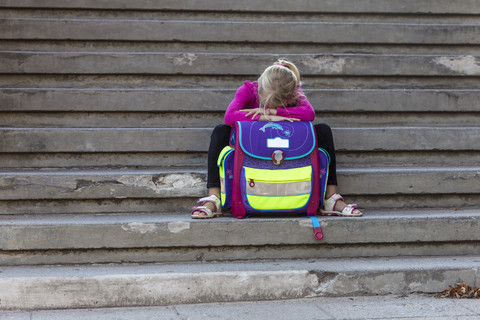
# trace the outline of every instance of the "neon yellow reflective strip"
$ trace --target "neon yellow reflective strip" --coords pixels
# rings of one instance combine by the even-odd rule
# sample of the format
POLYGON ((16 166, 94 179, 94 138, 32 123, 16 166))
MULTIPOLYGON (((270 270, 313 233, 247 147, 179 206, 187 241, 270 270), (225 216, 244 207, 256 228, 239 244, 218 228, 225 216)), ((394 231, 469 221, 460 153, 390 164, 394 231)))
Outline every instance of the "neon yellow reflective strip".
POLYGON ((226 155, 229 151, 235 149, 229 146, 225 146, 220 153, 218 158, 217 161, 217 166, 220 167, 223 161, 222 161, 226 155))
POLYGON ((221 199, 221 206, 224 206, 225 204, 226 198, 225 193, 220 192, 222 193, 220 193, 221 199))
POLYGON ((247 195, 247 199, 250 206, 255 209, 260 210, 284 210, 295 209, 303 207, 308 203, 310 197, 309 193, 305 195, 289 196, 273 197, 261 196, 247 195))
POLYGON ((247 194, 251 195, 272 196, 284 196, 301 195, 310 194, 312 187, 312 182, 310 179, 306 181, 298 181, 277 183, 255 181, 252 185, 247 180, 246 186, 246 190, 247 194))
POLYGON ((265 169, 258 169, 254 168, 244 167, 245 171, 245 176, 248 182, 252 179, 255 181, 268 182, 284 182, 301 181, 310 180, 312 175, 312 166, 305 166, 305 167, 286 169, 271 170, 265 169))

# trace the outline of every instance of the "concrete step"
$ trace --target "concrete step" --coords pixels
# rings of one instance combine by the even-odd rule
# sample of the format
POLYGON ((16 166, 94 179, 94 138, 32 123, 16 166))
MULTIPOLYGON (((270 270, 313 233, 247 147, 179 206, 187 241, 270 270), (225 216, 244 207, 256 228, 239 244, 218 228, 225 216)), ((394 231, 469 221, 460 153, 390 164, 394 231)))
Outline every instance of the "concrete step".
POLYGON ((288 58, 298 66, 304 76, 392 76, 425 77, 429 76, 446 77, 455 77, 476 76, 480 75, 479 57, 471 55, 466 56, 446 55, 354 54, 338 54, 334 53, 278 55, 272 54, 245 54, 187 53, 146 53, 132 52, 128 53, 108 52, 38 52, 0 51, 0 73, 9 74, 25 73, 32 74, 117 74, 130 75, 137 74, 150 75, 154 74, 179 75, 255 76, 264 68, 280 57, 288 58))
POLYGON ((370 295, 404 295, 412 293, 438 293, 456 282, 465 282, 471 285, 478 285, 478 276, 480 264, 478 256, 449 256, 437 258, 356 259, 283 261, 242 263, 186 264, 127 266, 116 265, 89 267, 76 266, 70 267, 46 267, 2 268, 0 276, 0 308, 4 310, 24 310, 156 306, 214 302, 295 299, 308 297, 370 295))
POLYGON ((318 216, 325 237, 320 241, 315 239, 311 218, 292 216, 253 217, 243 220, 235 219, 228 215, 211 220, 194 220, 186 213, 179 215, 141 214, 25 215, 0 215, 0 254, 2 265, 81 264, 112 263, 190 262, 195 261, 233 261, 240 260, 381 257, 480 254, 479 235, 480 213, 479 209, 463 210, 412 210, 397 211, 366 210, 362 218, 347 218, 318 216))
POLYGON ((297 54, 327 52, 341 53, 388 54, 440 55, 457 55, 462 56, 469 55, 480 56, 480 48, 476 45, 464 45, 460 44, 452 45, 432 44, 426 45, 367 43, 306 43, 284 42, 280 43, 226 42, 167 42, 145 41, 109 41, 75 40, 0 40, 1 51, 18 51, 29 52, 33 51, 48 52, 166 52, 231 53, 282 54, 297 54))
MULTIPOLYGON (((234 97, 237 88, 185 88, 181 89, 170 88, 47 88, 0 88, 0 112, 97 112, 178 112, 223 112, 234 97), (195 103, 191 103, 194 96, 195 103)), ((306 88, 304 92, 318 113, 336 112, 340 113, 361 112, 389 112, 427 112, 431 113, 442 112, 480 112, 480 90, 476 89, 467 90, 463 89, 313 89, 306 88)))
MULTIPOLYGON (((0 201, 8 201, 84 201, 102 200, 93 207, 86 207, 98 213, 104 200, 111 201, 143 200, 151 202, 174 201, 182 202, 183 198, 196 198, 205 194, 206 174, 204 170, 186 169, 166 170, 162 169, 134 170, 102 170, 87 171, 83 170, 61 171, 16 171, 0 173, 0 201)), ((446 205, 465 207, 478 205, 478 199, 474 201, 464 197, 478 198, 478 177, 480 173, 480 167, 425 167, 403 168, 363 168, 337 169, 340 191, 343 195, 354 198, 365 208, 379 208, 385 205, 389 208, 438 207, 446 206, 439 198, 448 199, 447 195, 459 199, 446 205), (401 202, 397 197, 404 197, 401 202)), ((75 208, 72 212, 82 212, 87 209, 75 208)))
MULTIPOLYGON (((159 167, 175 169, 179 168, 196 170, 201 169, 206 169, 207 161, 207 150, 195 152, 177 152, 173 153, 161 152, 156 152, 80 153, 3 153, 0 157, 0 166, 3 172, 42 171, 51 171, 58 170, 62 171, 81 170, 85 171, 102 170, 145 170, 158 169, 159 167)), ((430 167, 443 167, 447 166, 462 167, 477 167, 480 151, 431 150, 433 151, 361 151, 355 152, 337 151, 337 169, 368 168, 375 166, 383 168, 406 168, 423 167, 427 162, 430 167)))
MULTIPOLYGON (((0 128, 0 150, 6 153, 98 152, 205 152, 208 148, 212 128, 0 128)), ((432 151, 436 150, 451 151, 480 151, 480 127, 365 127, 333 128, 336 151, 432 151)))
MULTIPOLYGON (((207 194, 206 190, 200 193, 192 194, 181 197, 133 197, 127 196, 119 197, 112 195, 101 198, 78 197, 74 199, 68 198, 68 195, 63 198, 37 198, 31 193, 29 197, 21 199, 10 200, 4 199, 0 200, 1 215, 20 215, 27 214, 40 215, 73 213, 78 214, 102 214, 106 213, 119 214, 130 214, 134 212, 141 214, 151 214, 164 215, 175 214, 181 216, 189 213, 198 198, 207 194)), ((418 194, 410 193, 380 194, 381 195, 370 194, 350 195, 345 192, 345 188, 342 183, 338 188, 348 203, 357 202, 362 210, 368 210, 381 208, 385 210, 410 209, 414 208, 425 209, 437 208, 441 209, 445 208, 455 210, 462 208, 480 208, 480 198, 477 193, 469 191, 468 193, 422 193, 418 194)), ((20 190, 19 194, 26 192, 20 190)))
MULTIPOLYGON (((196 127, 200 126, 212 129, 217 125, 224 122, 224 112, 207 112, 203 113, 195 112, 164 112, 70 112, 4 112, 0 118, 0 127, 9 128, 73 128, 79 126, 83 128, 135 128, 196 127)), ((318 112, 316 122, 328 123, 331 127, 349 127, 353 125, 357 127, 377 127, 421 126, 456 127, 462 126, 469 127, 476 127, 480 122, 480 112, 461 112, 457 113, 443 112, 438 113, 406 112, 389 112, 383 113, 357 112, 347 113, 337 112, 333 113, 327 112, 318 112)))
POLYGON ((13 40, 20 39, 45 40, 105 40, 128 41, 159 41, 206 42, 280 42, 287 42, 310 43, 369 43, 376 44, 380 43, 395 44, 479 44, 480 24, 434 24, 390 23, 346 22, 292 22, 281 19, 277 21, 263 21, 257 19, 253 21, 235 21, 231 19, 223 21, 198 21, 186 20, 182 21, 174 20, 153 20, 131 19, 127 20, 115 19, 74 19, 64 18, 60 19, 44 18, 5 18, 0 20, 5 27, 4 31, 0 31, 0 38, 13 40), (257 32, 260 28, 264 32, 257 32))
MULTIPOLYGON (((159 76, 152 74, 40 74, 0 74, 0 83, 4 83, 1 87, 13 88, 11 87, 28 88, 36 87, 47 88, 81 89, 95 87, 104 89, 117 88, 133 89, 142 88, 174 88, 183 89, 187 88, 202 89, 232 88, 236 90, 247 80, 256 81, 261 71, 275 60, 274 56, 265 66, 260 66, 255 75, 233 75, 229 74, 223 75, 178 75, 172 74, 159 76)), ((476 78, 463 76, 453 77, 438 77, 420 76, 416 77, 402 76, 390 77, 386 75, 380 76, 358 76, 328 75, 318 74, 302 77, 303 89, 375 89, 394 89, 407 90, 416 89, 473 90, 480 90, 480 83, 476 78)))
MULTIPOLYGON (((110 89, 96 88, 83 89, 69 88, 2 88, 0 92, 0 111, 4 111, 0 120, 1 127, 104 127, 118 128, 123 127, 194 127, 199 125, 199 118, 203 127, 212 127, 223 122, 224 110, 234 96, 236 89, 138 89, 114 88, 110 89), (195 103, 190 102, 194 97, 195 103), (199 114, 198 110, 205 111, 199 114)), ((364 126, 427 126, 431 125, 448 127, 461 126, 477 126, 479 120, 476 111, 480 110, 480 90, 462 90, 418 89, 414 90, 384 89, 306 89, 305 93, 316 108, 318 121, 325 122, 335 127, 364 126)))
POLYGON ((230 11, 249 12, 262 12, 321 13, 391 13, 414 14, 461 14, 468 15, 480 13, 478 2, 469 0, 458 0, 454 4, 447 0, 437 0, 434 7, 429 0, 406 0, 385 2, 381 0, 359 0, 353 6, 349 0, 343 0, 319 3, 314 0, 299 0, 293 3, 283 2, 265 3, 261 6, 254 0, 241 1, 243 2, 215 0, 201 0, 192 2, 178 1, 164 1, 160 3, 149 0, 138 0, 134 2, 126 0, 118 0, 114 2, 101 2, 89 0, 81 0, 67 3, 57 0, 44 1, 40 3, 29 0, 0 0, 0 7, 11 8, 38 8, 49 9, 53 8, 64 9, 105 9, 128 10, 168 10, 181 11, 185 10, 196 11, 215 11, 226 12, 230 11))

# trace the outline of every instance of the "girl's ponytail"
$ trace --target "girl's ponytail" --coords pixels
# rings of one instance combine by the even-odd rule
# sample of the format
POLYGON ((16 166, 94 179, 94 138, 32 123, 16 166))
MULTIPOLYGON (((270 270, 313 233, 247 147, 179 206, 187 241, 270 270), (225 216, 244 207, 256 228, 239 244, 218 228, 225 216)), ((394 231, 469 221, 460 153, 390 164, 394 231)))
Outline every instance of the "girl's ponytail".
POLYGON ((295 76, 297 84, 298 87, 301 84, 300 79, 300 74, 298 68, 291 62, 287 60, 283 59, 279 59, 273 64, 275 65, 279 65, 287 68, 292 71, 295 76))

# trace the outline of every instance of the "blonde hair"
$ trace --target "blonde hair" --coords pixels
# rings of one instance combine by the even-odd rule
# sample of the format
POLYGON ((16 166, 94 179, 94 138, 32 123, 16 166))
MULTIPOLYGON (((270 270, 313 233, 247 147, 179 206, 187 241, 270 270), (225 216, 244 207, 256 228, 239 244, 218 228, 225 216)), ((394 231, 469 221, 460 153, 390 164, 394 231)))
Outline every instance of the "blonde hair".
POLYGON ((280 59, 272 65, 266 68, 258 80, 258 94, 260 107, 265 109, 281 106, 285 108, 289 105, 294 105, 297 99, 303 96, 299 93, 298 89, 300 85, 300 75, 296 66, 292 62, 282 59, 280 59))

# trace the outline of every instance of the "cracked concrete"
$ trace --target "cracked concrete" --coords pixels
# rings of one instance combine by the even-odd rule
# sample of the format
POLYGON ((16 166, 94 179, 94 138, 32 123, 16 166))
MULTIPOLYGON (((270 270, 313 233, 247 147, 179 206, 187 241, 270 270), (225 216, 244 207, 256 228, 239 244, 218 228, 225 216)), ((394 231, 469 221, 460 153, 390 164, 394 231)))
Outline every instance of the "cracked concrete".
POLYGON ((432 258, 348 259, 273 261, 242 263, 196 263, 174 264, 47 267, 3 268, 0 274, 0 308, 4 310, 17 310, 138 306, 147 305, 151 306, 232 301, 247 301, 291 299, 320 296, 393 295, 404 295, 412 292, 421 293, 439 293, 460 278, 474 286, 480 263, 473 257, 457 257, 432 258))
POLYGON ((310 57, 301 58, 302 63, 313 72, 324 73, 337 73, 339 74, 343 72, 345 67, 346 62, 345 58, 338 57, 332 56, 320 56, 312 57, 308 56, 310 57))
POLYGON ((189 66, 193 66, 193 63, 196 59, 197 61, 198 56, 193 53, 184 53, 174 58, 173 61, 174 65, 179 66, 185 65, 186 64, 189 66))
POLYGON ((469 75, 480 75, 480 58, 469 55, 468 56, 454 57, 439 57, 434 60, 434 62, 460 74, 469 75))

